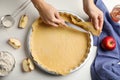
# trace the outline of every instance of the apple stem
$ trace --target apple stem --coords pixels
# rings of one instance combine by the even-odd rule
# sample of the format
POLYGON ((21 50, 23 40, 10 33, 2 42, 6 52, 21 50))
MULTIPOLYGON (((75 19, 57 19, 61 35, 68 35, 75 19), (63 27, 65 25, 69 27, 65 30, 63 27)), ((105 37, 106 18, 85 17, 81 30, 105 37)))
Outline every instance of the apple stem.
POLYGON ((115 42, 110 42, 110 44, 113 44, 115 42))

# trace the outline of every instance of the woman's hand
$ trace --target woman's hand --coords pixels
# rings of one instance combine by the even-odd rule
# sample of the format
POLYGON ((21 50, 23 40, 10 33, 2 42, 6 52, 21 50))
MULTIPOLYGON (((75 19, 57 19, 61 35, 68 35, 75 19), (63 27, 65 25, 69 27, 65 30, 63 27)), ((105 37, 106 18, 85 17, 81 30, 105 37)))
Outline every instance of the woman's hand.
POLYGON ((59 24, 66 26, 66 23, 65 25, 64 21, 60 16, 58 12, 54 7, 47 3, 43 1, 39 1, 35 0, 38 2, 36 3, 33 2, 35 6, 38 10, 41 17, 44 23, 57 27, 59 24))
POLYGON ((98 29, 102 30, 103 26, 103 20, 104 22, 103 17, 103 12, 98 8, 95 6, 97 5, 93 4, 95 3, 90 0, 88 1, 89 0, 84 0, 87 2, 84 2, 84 10, 88 15, 89 16, 91 21, 96 29, 98 30, 98 29), (89 2, 90 1, 92 2, 89 2))

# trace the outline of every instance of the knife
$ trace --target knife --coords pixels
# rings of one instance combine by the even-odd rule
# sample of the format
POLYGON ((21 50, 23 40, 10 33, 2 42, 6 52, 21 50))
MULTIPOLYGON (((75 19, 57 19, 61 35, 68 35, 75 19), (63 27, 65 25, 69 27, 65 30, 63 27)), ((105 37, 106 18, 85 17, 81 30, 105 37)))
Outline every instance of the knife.
POLYGON ((65 24, 71 28, 76 30, 88 33, 88 32, 83 29, 79 26, 76 25, 66 21, 65 20, 65 24))

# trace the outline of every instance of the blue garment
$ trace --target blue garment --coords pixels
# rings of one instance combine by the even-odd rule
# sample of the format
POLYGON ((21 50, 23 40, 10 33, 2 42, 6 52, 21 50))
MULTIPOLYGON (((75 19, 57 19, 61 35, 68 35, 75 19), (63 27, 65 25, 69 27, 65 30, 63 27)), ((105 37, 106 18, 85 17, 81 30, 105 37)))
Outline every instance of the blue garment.
POLYGON ((100 36, 98 37, 94 36, 94 45, 96 45, 98 47, 97 52, 96 58, 95 59, 91 67, 91 74, 92 80, 120 80, 120 64, 118 64, 120 61, 120 24, 113 22, 110 16, 110 14, 107 9, 103 2, 101 1, 103 0, 96 0, 94 1, 96 5, 99 9, 103 11, 104 17, 104 23, 103 30, 100 36), (106 36, 113 36, 115 39, 117 44, 115 49, 112 51, 106 51, 102 50, 101 46, 100 45, 101 40, 106 36))

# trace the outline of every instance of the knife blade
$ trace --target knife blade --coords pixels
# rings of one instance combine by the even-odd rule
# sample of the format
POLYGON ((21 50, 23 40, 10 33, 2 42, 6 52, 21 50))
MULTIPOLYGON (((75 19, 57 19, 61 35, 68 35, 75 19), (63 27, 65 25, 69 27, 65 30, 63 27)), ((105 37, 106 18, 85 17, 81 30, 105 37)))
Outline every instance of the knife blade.
POLYGON ((65 24, 71 28, 76 30, 88 33, 87 31, 83 29, 79 26, 76 25, 69 22, 65 21, 65 24))

